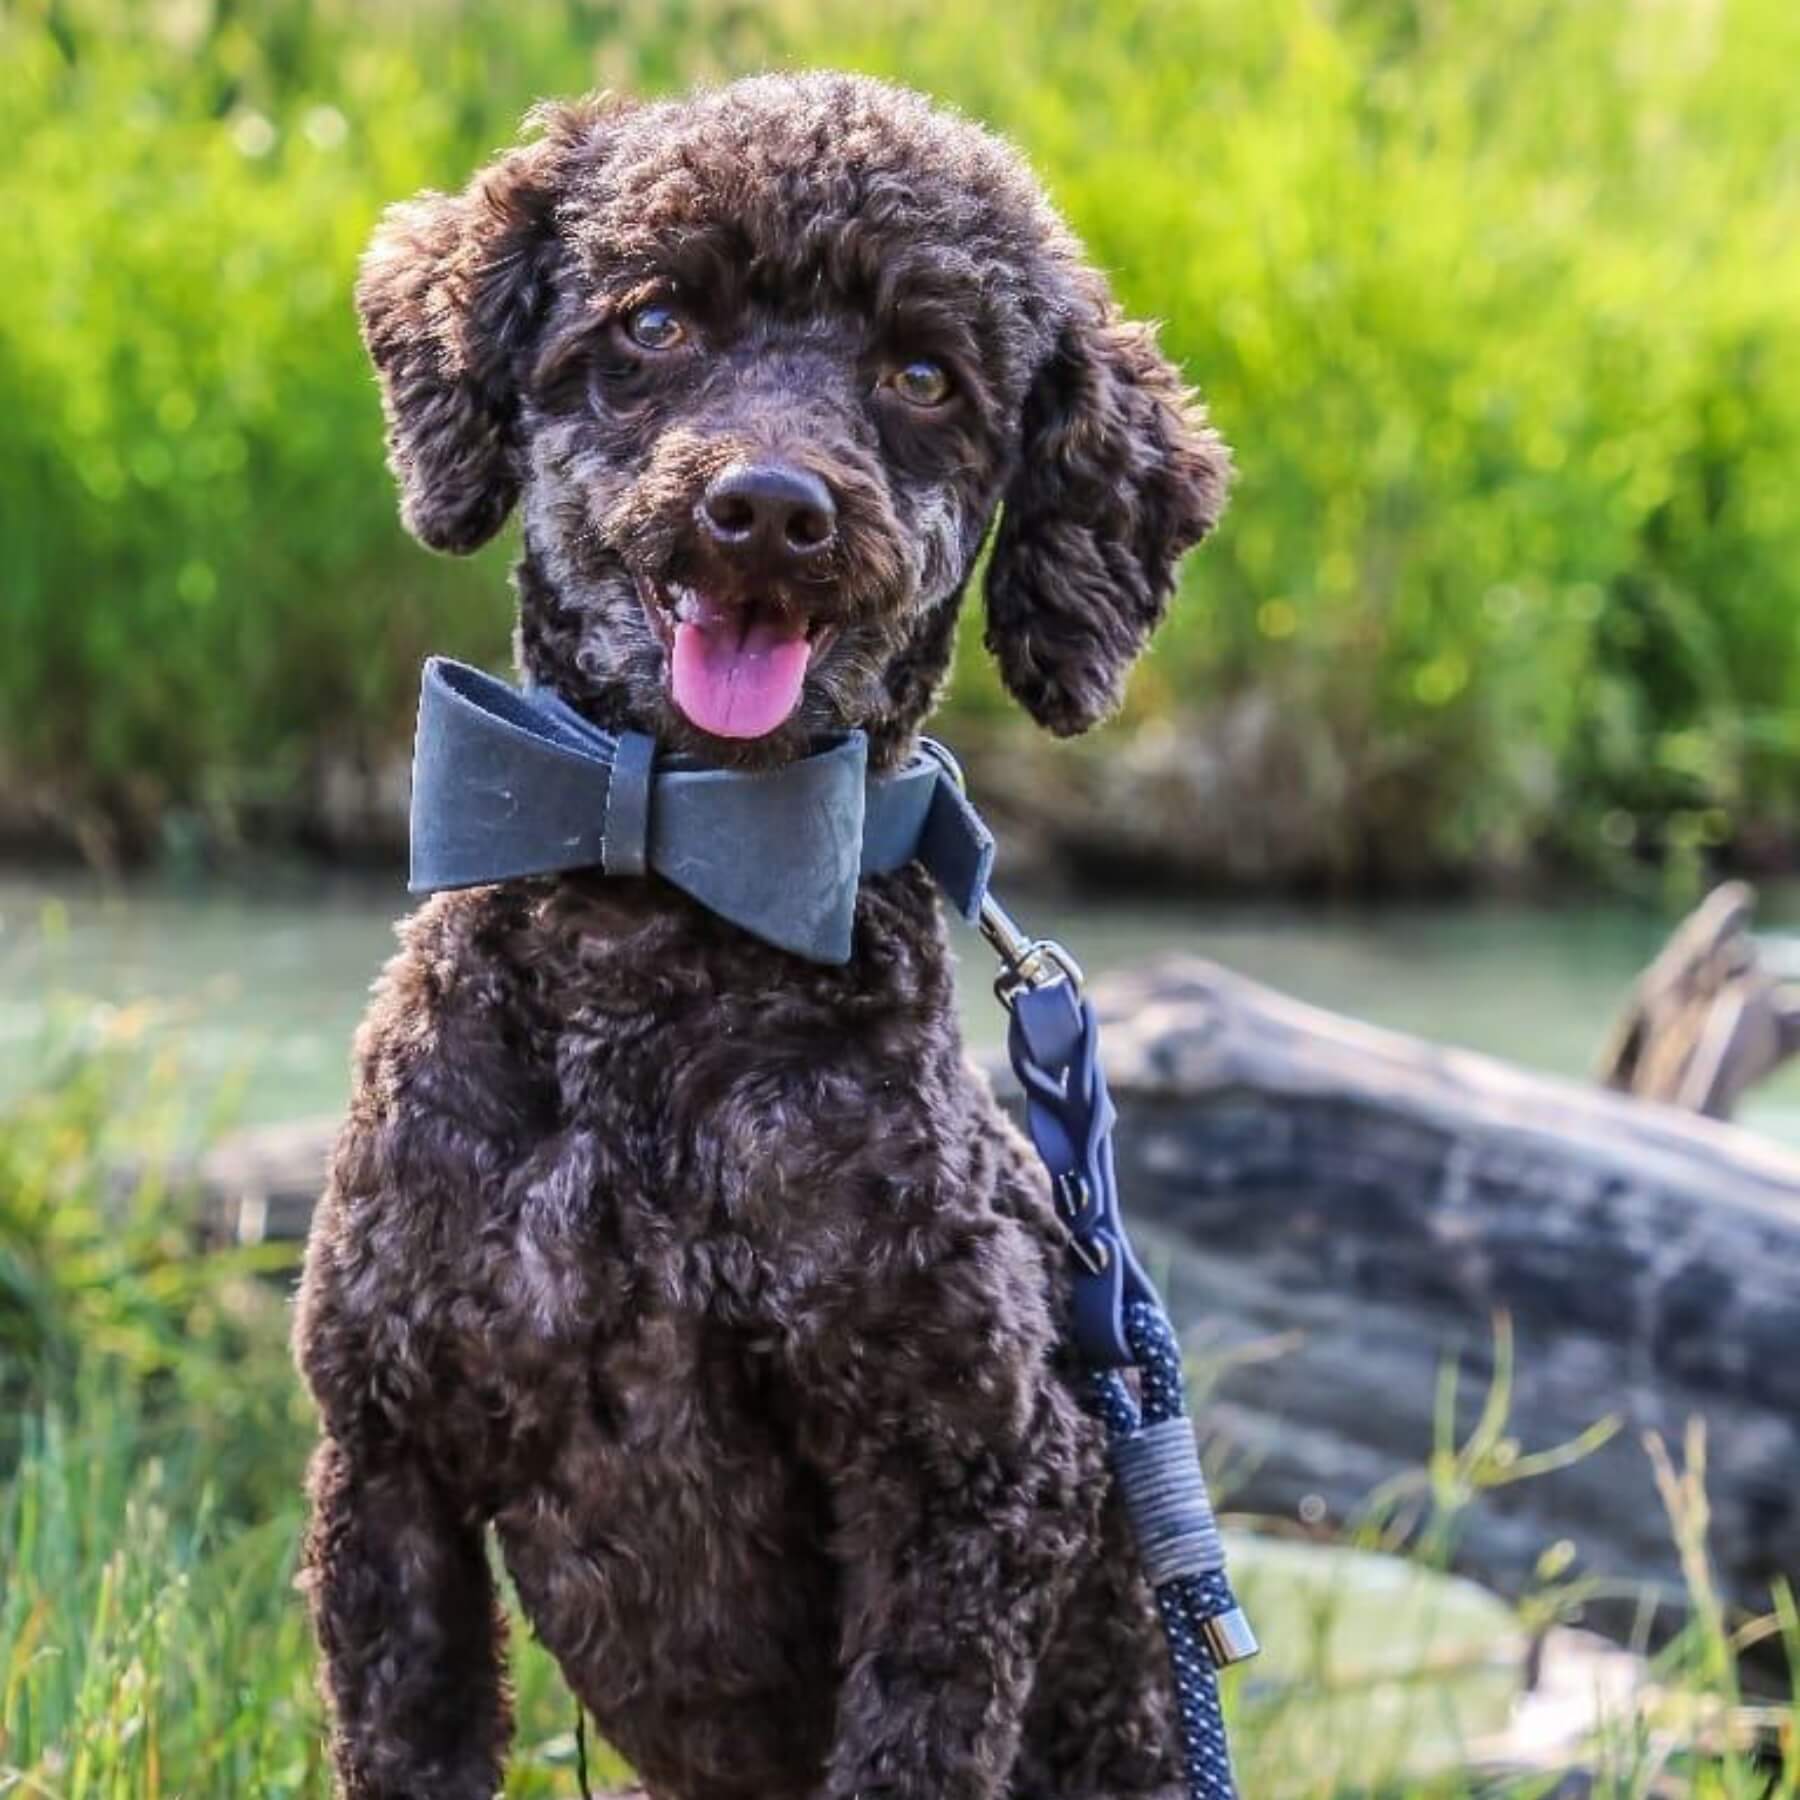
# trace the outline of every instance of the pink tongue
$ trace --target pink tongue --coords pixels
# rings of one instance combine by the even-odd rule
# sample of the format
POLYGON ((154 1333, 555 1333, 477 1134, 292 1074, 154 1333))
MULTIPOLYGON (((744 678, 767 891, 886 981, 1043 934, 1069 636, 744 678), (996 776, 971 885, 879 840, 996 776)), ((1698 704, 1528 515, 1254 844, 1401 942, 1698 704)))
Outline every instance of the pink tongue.
POLYGON ((748 739, 764 736, 786 721, 798 703, 811 652, 803 623, 758 609, 703 606, 700 618, 676 624, 670 682, 675 703, 695 726, 718 737, 748 739))

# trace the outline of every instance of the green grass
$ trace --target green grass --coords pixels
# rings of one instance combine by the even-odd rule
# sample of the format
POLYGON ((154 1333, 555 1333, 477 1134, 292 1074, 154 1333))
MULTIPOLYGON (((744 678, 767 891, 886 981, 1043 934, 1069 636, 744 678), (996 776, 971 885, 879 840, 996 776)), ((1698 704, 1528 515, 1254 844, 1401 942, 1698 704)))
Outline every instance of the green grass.
MULTIPOLYGON (((38 1046, 42 1082, 0 1116, 0 1777, 0 1795, 59 1800, 261 1800, 328 1793, 309 1630, 292 1579, 301 1524, 300 1483, 313 1423, 286 1349, 292 1250, 195 1256, 181 1179, 184 1082, 175 1052, 143 1053, 147 1017, 69 1005, 38 1046)), ((574 1710, 552 1666, 521 1626, 514 1636, 519 1732, 509 1795, 572 1793, 574 1710)))
MULTIPOLYGON (((1237 501, 1133 695, 1131 722, 1189 728, 1221 700, 1255 694, 1272 704, 1272 765, 1330 796, 1310 859, 1329 878, 1518 859, 1544 845, 1588 858, 1648 850, 1685 868, 1721 844, 1800 826, 1800 506, 1800 165, 1791 106, 1800 12, 1786 0, 1643 4, 1641 0, 1083 0, 884 0, 693 0, 629 8, 601 0, 241 0, 1 0, 0 490, 6 510, 0 615, 0 766, 56 801, 77 836, 268 832, 307 808, 323 757, 376 757, 404 739, 422 651, 504 658, 503 551, 462 567, 431 561, 402 542, 380 460, 378 414, 347 306, 353 262, 381 205, 427 184, 459 184, 541 94, 607 84, 649 93, 763 64, 850 64, 922 85, 1017 137, 1133 307, 1158 317, 1241 453, 1237 501)), ((967 632, 951 730, 998 718, 998 692, 967 632)))
MULTIPOLYGON (((55 1415, 37 1426, 0 1502, 0 1552, 8 1573, 0 1603, 0 1794, 59 1800, 297 1800, 329 1794, 323 1717, 314 1686, 314 1657, 304 1607, 292 1584, 300 1521, 297 1494, 305 1443, 300 1431, 268 1436, 256 1444, 286 1497, 261 1517, 234 1516, 219 1503, 206 1458, 156 1451, 167 1432, 129 1397, 103 1391, 85 1396, 66 1421, 55 1415)), ((522 1799, 574 1793, 574 1708, 548 1659, 516 1625, 513 1657, 519 1722, 507 1793, 522 1799)), ((273 1350, 262 1367, 238 1371, 249 1381, 293 1381, 273 1350)), ((622 1771, 598 1750, 590 1762, 597 1781, 622 1771)))
MULTIPOLYGON (((8 1429, 0 1450, 0 1796, 22 1800, 325 1800, 324 1728, 303 1605, 291 1586, 300 1525, 299 1480, 312 1429, 287 1357, 285 1279, 232 1256, 194 1262, 168 1225, 176 1206, 155 1124, 179 1071, 146 1063, 116 1019, 98 1030, 67 1030, 44 1086, 0 1119, 0 1324, 8 1429), (129 1147, 145 1175, 135 1197, 103 1173, 129 1147)), ((1239 1536, 1239 1583, 1269 1646, 1266 1658, 1232 1674, 1228 1694, 1245 1791, 1261 1800, 1340 1800, 1367 1795, 1446 1800, 1544 1791, 1541 1779, 1477 1788, 1456 1772, 1464 1745, 1503 1722, 1522 1640, 1593 1591, 1567 1582, 1564 1547, 1547 1550, 1536 1589, 1515 1608, 1439 1577, 1462 1515, 1486 1493, 1582 1452, 1589 1442, 1528 1453, 1507 1435, 1511 1345, 1503 1336, 1488 1397, 1467 1437, 1455 1438, 1453 1376, 1446 1377, 1440 1441, 1417 1477, 1376 1495, 1344 1555, 1239 1536)), ((1784 1586, 1762 1620, 1733 1620, 1718 1599, 1707 1558, 1703 1436, 1674 1453, 1653 1444, 1640 1505, 1660 1492, 1686 1571, 1691 1622, 1657 1657, 1654 1700, 1609 1723, 1593 1755, 1607 1800, 1678 1794, 1701 1800, 1791 1800, 1800 1790, 1800 1700, 1750 1709, 1740 1691, 1740 1659, 1751 1644, 1776 1637, 1800 1671, 1800 1618, 1784 1586), (1785 1747, 1786 1769, 1754 1760, 1739 1740, 1752 1722, 1785 1747)), ((574 1710, 551 1663, 520 1624, 513 1634, 519 1724, 506 1792, 519 1798, 574 1795, 574 1710)), ((625 1773, 595 1746, 597 1787, 625 1773)))

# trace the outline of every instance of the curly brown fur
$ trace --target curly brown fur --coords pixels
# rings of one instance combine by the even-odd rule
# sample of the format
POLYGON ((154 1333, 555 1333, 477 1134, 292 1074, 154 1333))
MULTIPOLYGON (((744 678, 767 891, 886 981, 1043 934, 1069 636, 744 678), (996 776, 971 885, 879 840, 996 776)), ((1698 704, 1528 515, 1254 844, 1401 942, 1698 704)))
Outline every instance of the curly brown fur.
MULTIPOLYGON (((310 1247, 296 1343, 322 1418, 304 1574, 323 1651, 341 1793, 356 1800, 487 1800, 499 1784, 509 1727, 501 1621, 485 1549, 491 1526, 528 1620, 656 1800, 1105 1799, 1169 1792, 1175 1776, 1160 1645, 1064 1350, 1065 1255, 1039 1170, 962 1056, 946 942, 926 877, 909 870, 865 884, 848 966, 815 968, 744 937, 654 880, 542 879, 436 898, 410 918, 358 1039, 355 1092, 310 1247)), ((388 216, 357 293, 409 525, 432 546, 469 551, 520 505, 519 659, 593 717, 737 764, 791 757, 821 730, 860 725, 880 763, 905 754, 945 675, 961 591, 1004 492, 989 582, 989 635, 1013 691, 1053 730, 1080 729, 1106 708, 1166 600, 1176 558, 1217 516, 1225 452, 1143 329, 1126 324, 1015 156, 980 130, 869 80, 771 76, 669 104, 555 107, 461 197, 428 196, 388 216), (755 740, 710 736, 668 691, 670 615, 699 584, 735 604, 804 617, 816 647, 794 716, 755 740), (696 509, 722 470, 773 458, 827 484, 836 534, 812 556, 746 558, 709 540, 696 509), (922 409, 897 396, 886 372, 922 356, 950 372, 950 398, 922 409), (641 346, 623 324, 650 301, 676 309, 685 332, 675 352, 641 346)))

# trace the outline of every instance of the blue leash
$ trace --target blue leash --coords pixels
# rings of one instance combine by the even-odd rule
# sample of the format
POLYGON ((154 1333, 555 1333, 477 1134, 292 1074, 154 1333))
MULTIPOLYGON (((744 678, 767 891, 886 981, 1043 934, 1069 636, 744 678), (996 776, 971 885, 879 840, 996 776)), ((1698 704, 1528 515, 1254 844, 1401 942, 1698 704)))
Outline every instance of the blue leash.
POLYGON ((1226 1577, 1224 1550, 1201 1468, 1174 1329, 1153 1285, 1132 1252, 1119 1207, 1111 1133, 1116 1116, 1099 1061, 1098 1022, 1075 961, 1054 942, 1030 939, 989 895, 983 903, 979 927, 1004 964, 995 992, 1010 1014, 1008 1053, 1025 1095, 1028 1131, 1047 1169, 1073 1261, 1073 1340, 1087 1369, 1091 1402, 1108 1431, 1109 1455, 1155 1598, 1170 1655, 1189 1800, 1233 1800, 1235 1790, 1219 1694, 1218 1670, 1255 1654, 1258 1645, 1226 1577), (1128 1368, 1138 1373, 1136 1394, 1125 1376, 1128 1368))

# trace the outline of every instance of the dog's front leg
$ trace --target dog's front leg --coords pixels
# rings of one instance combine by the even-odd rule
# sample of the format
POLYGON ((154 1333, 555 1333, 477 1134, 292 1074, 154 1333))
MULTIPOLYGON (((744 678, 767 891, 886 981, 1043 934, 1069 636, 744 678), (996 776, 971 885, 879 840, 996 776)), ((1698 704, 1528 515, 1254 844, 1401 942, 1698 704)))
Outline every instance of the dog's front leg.
POLYGON ((304 1575, 324 1660, 324 1681, 334 1720, 332 1751, 342 1800, 491 1800, 499 1786, 510 1721, 503 1676, 503 1634, 479 1520, 463 1515, 418 1459, 402 1445, 328 1434, 315 1454, 310 1477, 312 1513, 304 1551, 304 1575))
POLYGON ((861 1336, 833 1411, 839 1438, 829 1471, 842 1576, 841 1691, 824 1800, 991 1800, 1006 1793, 1036 1669, 1080 1563, 1095 1543, 1103 1478, 1099 1434, 1049 1368, 1046 1325, 1034 1305, 1015 1313, 982 1279, 965 1286, 968 1308, 932 1303, 861 1336))

